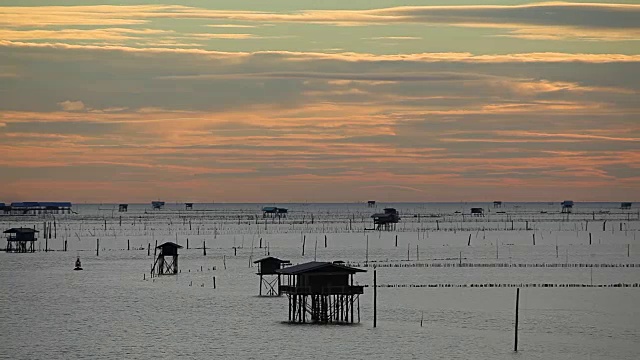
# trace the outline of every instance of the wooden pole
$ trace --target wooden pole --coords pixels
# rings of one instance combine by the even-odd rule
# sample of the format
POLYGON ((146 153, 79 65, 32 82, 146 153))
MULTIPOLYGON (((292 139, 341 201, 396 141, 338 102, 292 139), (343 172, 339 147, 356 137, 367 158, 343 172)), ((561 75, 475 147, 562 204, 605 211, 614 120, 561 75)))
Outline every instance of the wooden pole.
POLYGON ((306 235, 303 236, 302 252, 302 256, 304 257, 305 251, 306 235))
POLYGON ((407 261, 411 260, 410 259, 410 245, 408 242, 407 249, 407 261))
POLYGON ((324 242, 324 247, 327 248, 327 236, 325 233, 324 238, 325 241, 324 242))
POLYGON ((203 254, 204 256, 208 255, 206 253, 206 242, 207 241, 203 240, 203 254))
POLYGON ((517 352, 518 350, 518 325, 519 305, 519 288, 517 288, 516 295, 516 301, 515 320, 515 334, 514 351, 517 352))
POLYGON ((129 252, 130 248, 130 241, 128 238, 127 243, 127 249, 129 252))
POLYGON ((148 243, 148 249, 147 256, 150 256, 150 243, 148 243))
POLYGON ((470 246, 471 240, 471 236, 473 235, 469 234, 468 242, 467 246, 470 246))
POLYGON ((217 277, 213 276, 213 288, 216 289, 216 278, 217 277))
POLYGON ((398 235, 396 235, 395 238, 395 247, 399 246, 398 245, 398 235))
POLYGON ((99 239, 97 239, 96 246, 96 256, 99 256, 99 239))
POLYGON ((369 239, 367 234, 366 239, 366 258, 365 263, 368 264, 368 249, 369 239))
POLYGON ((373 283, 374 287, 373 292, 374 292, 373 301, 374 314, 373 315, 373 327, 375 328, 377 325, 377 278, 376 271, 374 268, 374 279, 373 283))

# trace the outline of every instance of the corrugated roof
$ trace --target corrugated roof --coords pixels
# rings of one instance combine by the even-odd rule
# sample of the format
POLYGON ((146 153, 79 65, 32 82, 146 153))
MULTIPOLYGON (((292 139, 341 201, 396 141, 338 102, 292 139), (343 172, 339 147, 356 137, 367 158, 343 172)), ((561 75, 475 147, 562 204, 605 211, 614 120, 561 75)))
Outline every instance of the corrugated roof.
POLYGON ((16 208, 27 207, 45 207, 49 206, 56 207, 72 207, 72 203, 70 202, 14 202, 10 204, 12 205, 11 206, 16 208))
POLYGON ((157 246, 156 248, 173 247, 175 247, 179 249, 184 247, 172 242, 167 242, 157 246))
POLYGON ((2 233, 35 233, 40 232, 36 230, 31 228, 12 228, 7 230, 6 230, 2 233))
POLYGON ((277 261, 281 263, 290 263, 290 261, 288 260, 283 260, 273 257, 269 256, 255 261, 252 263, 260 263, 264 261, 269 261, 269 260, 273 261, 277 261))
POLYGON ((355 268, 349 267, 347 266, 329 262, 320 262, 314 261, 306 263, 293 266, 287 267, 283 269, 276 270, 277 273, 289 275, 296 275, 305 273, 310 272, 314 272, 322 269, 326 269, 326 272, 331 272, 337 270, 342 272, 346 272, 352 274, 358 272, 366 272, 366 270, 355 268))

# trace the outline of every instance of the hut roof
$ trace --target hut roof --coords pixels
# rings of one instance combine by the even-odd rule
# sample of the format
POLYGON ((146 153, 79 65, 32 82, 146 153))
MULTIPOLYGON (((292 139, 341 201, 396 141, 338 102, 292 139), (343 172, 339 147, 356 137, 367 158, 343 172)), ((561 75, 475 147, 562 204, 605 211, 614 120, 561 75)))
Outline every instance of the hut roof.
POLYGON ((276 270, 277 273, 288 275, 298 275, 310 272, 325 272, 329 273, 333 272, 337 272, 353 274, 357 272, 366 272, 366 270, 350 267, 343 265, 335 263, 327 262, 318 262, 315 261, 306 263, 293 266, 287 267, 283 269, 276 270))
POLYGON ((272 211, 273 212, 277 211, 279 209, 276 207, 264 207, 263 206, 262 211, 268 212, 272 211))
POLYGON ((183 248, 183 247, 175 243, 171 242, 167 242, 157 246, 156 248, 162 248, 160 249, 169 248, 175 248, 179 249, 183 248))
POLYGON ((40 231, 38 231, 34 229, 28 228, 12 228, 7 230, 6 230, 2 233, 36 233, 40 231))
POLYGON ((252 263, 260 263, 268 261, 276 261, 282 264, 283 263, 290 263, 290 261, 288 260, 284 260, 269 256, 255 261, 252 263))

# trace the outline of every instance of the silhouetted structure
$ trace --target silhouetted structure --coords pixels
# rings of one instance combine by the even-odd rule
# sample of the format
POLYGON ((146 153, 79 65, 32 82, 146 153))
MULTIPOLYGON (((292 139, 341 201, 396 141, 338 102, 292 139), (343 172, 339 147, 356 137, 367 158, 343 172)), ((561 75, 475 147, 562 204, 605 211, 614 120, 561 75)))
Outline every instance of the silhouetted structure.
POLYGON ((370 207, 375 207, 376 205, 376 201, 371 200, 367 202, 369 208, 370 207))
POLYGON ((8 212, 15 214, 58 214, 71 213, 72 204, 69 202, 14 202, 4 211, 8 210, 8 212))
POLYGON ((283 265, 290 264, 290 260, 283 260, 273 257, 267 257, 253 262, 258 264, 258 270, 257 274, 260 278, 260 284, 259 295, 262 296, 263 286, 266 291, 266 296, 280 296, 281 275, 276 272, 277 270, 281 269, 283 265), (270 280, 265 279, 264 276, 270 276, 270 280))
POLYGON ((35 247, 34 245, 37 240, 36 236, 37 230, 29 228, 12 228, 3 232, 8 235, 7 240, 6 252, 15 253, 31 253, 35 252, 35 247))
POLYGON ((483 208, 471 208, 471 215, 476 216, 482 216, 484 215, 484 211, 483 208))
POLYGON ((0 212, 2 212, 6 214, 10 212, 10 207, 5 205, 5 203, 0 203, 0 212))
POLYGON ((263 207, 262 209, 263 213, 263 217, 286 217, 288 213, 288 209, 284 208, 272 207, 263 207))
POLYGON ((371 216, 374 222, 374 228, 377 230, 394 230, 397 223, 399 222, 400 218, 399 214, 395 208, 385 208, 383 213, 376 213, 371 216))
POLYGON ((163 201, 152 201, 152 208, 155 210, 160 210, 164 208, 165 204, 165 202, 163 201))
POLYGON ((193 203, 185 203, 185 210, 192 210, 193 208, 193 203))
POLYGON ((494 201, 493 204, 494 208, 501 208, 502 206, 502 201, 494 201))
POLYGON ((172 242, 167 242, 156 247, 156 248, 161 250, 160 251, 155 261, 151 271, 151 276, 169 275, 173 275, 178 273, 178 250, 183 247, 172 242))
POLYGON ((621 209, 626 210, 631 209, 632 205, 632 203, 630 202, 622 202, 621 205, 621 209))
POLYGON ((353 285, 353 275, 358 272, 365 272, 365 270, 349 267, 339 263, 323 262, 310 262, 280 269, 275 272, 286 276, 288 285, 280 285, 280 292, 288 295, 289 305, 289 313, 288 322, 293 323, 354 323, 354 306, 357 301, 358 317, 359 323, 359 295, 363 294, 363 286, 353 285))
POLYGON ((128 204, 119 204, 119 208, 118 211, 121 212, 127 212, 128 210, 128 204))
POLYGON ((561 213, 571 213, 574 205, 574 202, 570 200, 566 200, 561 203, 562 209, 561 213))

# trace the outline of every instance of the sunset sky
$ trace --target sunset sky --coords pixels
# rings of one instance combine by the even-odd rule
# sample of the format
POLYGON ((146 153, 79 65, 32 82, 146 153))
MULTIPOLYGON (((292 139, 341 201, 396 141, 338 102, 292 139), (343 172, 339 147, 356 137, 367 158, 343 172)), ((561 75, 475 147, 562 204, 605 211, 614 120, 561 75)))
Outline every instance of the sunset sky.
POLYGON ((327 0, 229 0, 77 1, 3 0, 0 13, 0 202, 23 201, 127 202, 169 201, 224 202, 482 201, 631 201, 640 200, 640 8, 637 0, 618 3, 426 0, 327 0))

